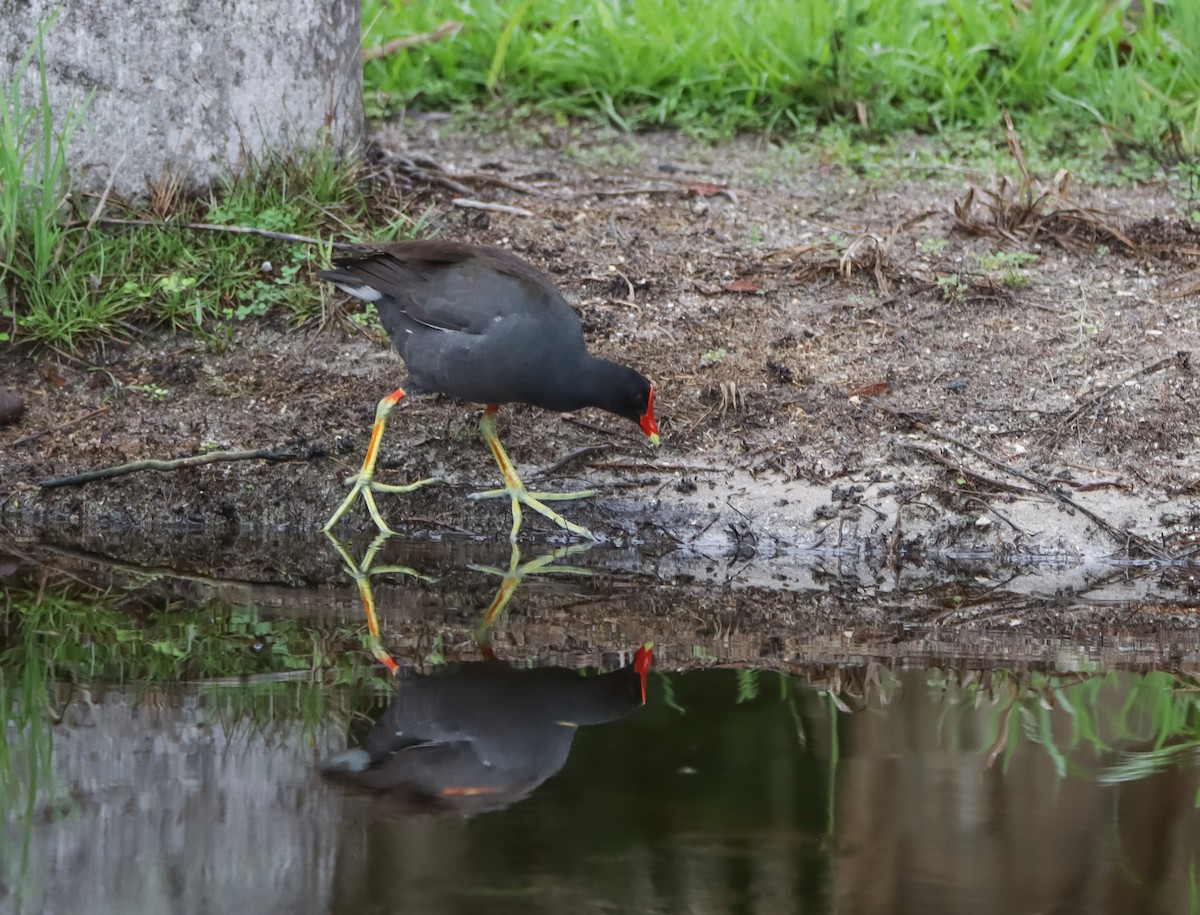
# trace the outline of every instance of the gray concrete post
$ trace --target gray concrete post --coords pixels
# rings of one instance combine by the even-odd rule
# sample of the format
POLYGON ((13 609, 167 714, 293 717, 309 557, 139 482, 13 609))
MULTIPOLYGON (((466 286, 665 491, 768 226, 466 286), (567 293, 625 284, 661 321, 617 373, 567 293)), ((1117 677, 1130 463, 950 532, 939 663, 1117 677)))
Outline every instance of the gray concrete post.
MULTIPOLYGON (((287 154, 327 141, 343 152, 360 142, 363 126, 360 49, 361 0, 162 0, 152 3, 113 0, 0 0, 0 88, 10 85, 18 63, 36 38, 38 26, 59 11, 44 40, 49 95, 59 124, 72 102, 91 100, 67 150, 71 183, 76 190, 100 192, 114 175, 113 191, 128 199, 144 198, 152 182, 174 177, 194 191, 271 154, 287 154)), ((38 104, 40 93, 36 59, 22 76, 24 104, 38 104)))

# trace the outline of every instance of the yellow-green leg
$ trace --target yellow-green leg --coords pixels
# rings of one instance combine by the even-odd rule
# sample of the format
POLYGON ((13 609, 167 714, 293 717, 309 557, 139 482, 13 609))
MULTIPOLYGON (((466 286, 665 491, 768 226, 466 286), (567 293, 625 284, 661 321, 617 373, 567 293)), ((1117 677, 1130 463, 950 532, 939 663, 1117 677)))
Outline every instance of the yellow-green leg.
POLYGON ((422 574, 407 566, 394 565, 372 568, 376 556, 391 535, 381 532, 368 548, 361 562, 354 561, 346 546, 327 530, 326 535, 342 558, 347 572, 357 584, 368 624, 368 640, 373 655, 394 675, 398 672, 398 664, 383 645, 371 580, 372 575, 388 573, 408 575, 428 583, 433 583, 435 579, 422 574))
POLYGON ((500 576, 502 582, 475 633, 476 642, 485 657, 492 657, 490 638, 492 626, 503 611, 517 589, 528 576, 551 572, 592 576, 594 571, 583 567, 569 565, 557 566, 552 564, 562 558, 586 553, 592 548, 592 544, 573 544, 559 548, 553 552, 522 564, 519 546, 515 542, 511 544, 510 561, 507 569, 470 563, 470 569, 500 576))
POLYGON ((345 481, 353 484, 353 488, 323 527, 322 531, 329 532, 361 495, 370 515, 381 532, 389 535, 394 533, 384 521, 377 507, 373 492, 408 493, 435 481, 437 478, 426 478, 410 484, 398 485, 379 483, 373 479, 381 441, 387 420, 394 408, 405 396, 403 389, 398 388, 379 402, 371 437, 361 470, 345 481))
POLYGON ((548 507, 544 502, 584 498, 596 496, 597 490, 586 490, 562 493, 529 492, 520 479, 511 460, 496 435, 496 415, 500 406, 494 404, 488 406, 480 420, 480 431, 492 452, 505 481, 503 488, 471 494, 468 498, 477 499, 510 497, 513 519, 510 541, 515 543, 523 520, 521 504, 533 509, 564 529, 579 536, 594 540, 598 539, 587 529, 569 521, 548 507))

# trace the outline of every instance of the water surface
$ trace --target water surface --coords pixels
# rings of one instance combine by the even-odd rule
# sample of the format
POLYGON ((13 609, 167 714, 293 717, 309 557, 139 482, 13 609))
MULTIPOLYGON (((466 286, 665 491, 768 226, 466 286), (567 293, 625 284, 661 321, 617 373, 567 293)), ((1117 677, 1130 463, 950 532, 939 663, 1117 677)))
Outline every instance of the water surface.
MULTIPOLYGON (((1077 621, 1093 611, 1058 594, 1035 606, 1027 588, 1001 588, 975 570, 911 587, 868 588, 821 568, 806 573, 825 587, 738 581, 727 561, 700 557, 685 567, 649 553, 508 551, 507 546, 423 545, 403 553, 316 545, 308 569, 212 558, 183 548, 150 565, 144 551, 24 541, 8 549, 0 692, 9 714, 0 780, 5 823, 0 909, 15 912, 499 912, 1176 913, 1196 910, 1198 700, 1195 647, 1186 633, 1032 631, 1019 621, 1052 612, 1077 621), (629 667, 639 646, 654 643, 645 706, 629 667), (374 788, 325 774, 322 769, 338 758, 372 773, 374 788), (398 729, 419 739, 373 761, 365 750, 398 729), (988 599, 988 619, 960 623, 988 599), (377 636, 368 627, 363 600, 376 611, 377 636)), ((1128 613, 1118 600, 1094 600, 1095 613, 1128 613)))

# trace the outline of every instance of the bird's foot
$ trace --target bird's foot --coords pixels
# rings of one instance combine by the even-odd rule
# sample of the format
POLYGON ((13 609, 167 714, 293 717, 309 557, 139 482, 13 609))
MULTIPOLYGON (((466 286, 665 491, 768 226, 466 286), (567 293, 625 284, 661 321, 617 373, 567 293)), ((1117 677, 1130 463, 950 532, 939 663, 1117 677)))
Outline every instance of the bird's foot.
POLYGON ((346 571, 357 584, 367 620, 369 646, 374 656, 394 675, 399 671, 399 665, 383 645, 371 580, 372 575, 389 573, 414 577, 429 584, 435 583, 436 579, 418 572, 411 567, 402 565, 373 566, 376 556, 392 535, 381 532, 370 545, 361 560, 356 560, 351 556, 348 546, 327 530, 326 535, 344 562, 346 571))
POLYGON ((515 544, 523 519, 522 504, 546 517, 565 530, 578 536, 593 540, 599 539, 591 531, 568 520, 543 503, 550 501, 559 501, 594 497, 598 490, 584 490, 572 492, 530 492, 522 485, 511 485, 507 487, 470 494, 469 498, 476 500, 481 499, 507 497, 511 500, 513 523, 509 540, 515 544))
POLYGON ((351 490, 321 530, 328 532, 334 527, 360 496, 367 505, 368 511, 381 533, 391 535, 396 534, 384 521, 375 501, 374 492, 393 493, 409 493, 432 483, 438 482, 438 478, 425 478, 412 483, 401 485, 381 483, 376 481, 370 476, 360 472, 347 478, 346 483, 353 486, 351 490))
POLYGON ((490 639, 490 631, 495 621, 520 585, 527 577, 551 572, 563 574, 594 575, 594 571, 585 567, 569 565, 553 565, 558 559, 583 554, 592 549, 593 544, 572 544, 561 547, 552 552, 525 563, 520 563, 521 555, 518 545, 514 542, 511 546, 510 561, 508 569, 478 564, 468 564, 470 569, 498 576, 503 580, 476 631, 476 643, 487 652, 490 639))

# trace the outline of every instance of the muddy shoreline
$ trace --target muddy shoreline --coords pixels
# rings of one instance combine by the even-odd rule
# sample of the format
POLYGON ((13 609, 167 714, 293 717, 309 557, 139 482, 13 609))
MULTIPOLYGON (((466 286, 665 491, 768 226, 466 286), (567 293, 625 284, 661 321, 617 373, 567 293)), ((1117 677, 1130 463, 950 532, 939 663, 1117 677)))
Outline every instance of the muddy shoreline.
MULTIPOLYGON (((1197 271, 1199 244, 1166 187, 1081 188, 1063 203, 1101 213, 1137 246, 1127 250, 1063 227, 1034 234, 1020 245, 953 211, 972 181, 942 174, 867 180, 820 160, 746 140, 711 148, 668 134, 630 139, 600 133, 570 149, 418 126, 380 138, 395 149, 422 150, 459 175, 499 174, 488 198, 533 210, 534 218, 458 211, 434 191, 415 192, 414 205, 437 205, 434 227, 440 235, 508 246, 548 270, 581 315, 593 352, 635 365, 656 382, 664 445, 651 453, 636 428, 602 415, 560 416, 514 406, 501 412, 500 434, 528 482, 552 489, 599 488, 599 498, 571 503, 566 513, 615 550, 674 560, 684 576, 715 564, 743 568, 740 587, 806 591, 815 568, 848 570, 854 580, 932 581, 965 570, 1018 580, 1027 595, 1084 594, 1111 574, 1124 578, 1120 602, 1164 602, 1182 611, 1196 601, 1195 560, 1200 550, 1200 395, 1193 354, 1200 318, 1197 271), (1012 250, 1037 256, 1013 267, 1012 250)), ((0 517, 10 543, 69 542, 77 547, 136 532, 152 547, 128 560, 153 563, 153 546, 186 541, 194 558, 226 543, 272 568, 313 559, 319 528, 342 496, 341 478, 358 468, 377 400, 403 378, 401 363, 380 339, 335 321, 320 328, 247 321, 227 345, 157 330, 127 344, 95 343, 74 354, 11 346, 0 361, 0 387, 19 392, 28 406, 21 421, 0 427, 0 517), (290 461, 243 460, 45 490, 39 481, 135 460, 253 449, 284 451, 290 461)), ((507 550, 508 505, 465 500, 466 493, 496 486, 495 468, 477 433, 478 409, 439 398, 416 398, 397 410, 385 441, 381 478, 395 482, 436 475, 442 485, 380 501, 389 524, 417 541, 456 541, 507 550)), ((564 544, 562 533, 527 515, 522 546, 532 552, 564 544)), ((369 540, 374 524, 358 509, 338 528, 340 536, 369 540)), ((1139 629, 1150 632, 1165 624, 1149 610, 1139 629)))

